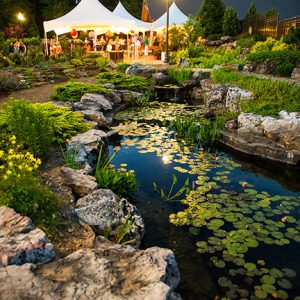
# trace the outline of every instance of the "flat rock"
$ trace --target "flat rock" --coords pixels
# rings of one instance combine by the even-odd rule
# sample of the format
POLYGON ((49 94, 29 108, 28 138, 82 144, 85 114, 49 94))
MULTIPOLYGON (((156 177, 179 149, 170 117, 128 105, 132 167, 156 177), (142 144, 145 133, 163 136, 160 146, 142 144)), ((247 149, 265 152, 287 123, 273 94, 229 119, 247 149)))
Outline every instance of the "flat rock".
POLYGON ((153 76, 155 83, 155 85, 165 85, 168 81, 168 76, 166 75, 162 72, 157 72, 159 73, 154 73, 153 76))
POLYGON ((96 189, 98 185, 96 181, 95 177, 87 175, 81 173, 81 171, 66 167, 62 167, 60 170, 61 181, 63 185, 70 187, 73 193, 76 197, 80 198, 85 196, 89 194, 96 189))
POLYGON ((48 239, 43 231, 35 228, 30 219, 22 216, 9 208, 2 206, 0 209, 0 268, 9 265, 21 265, 27 263, 45 263, 54 259, 55 255, 55 251, 52 243, 48 239))
POLYGON ((131 102, 133 97, 139 100, 143 98, 144 96, 144 94, 142 93, 126 90, 118 90, 118 94, 119 94, 123 103, 127 103, 127 104, 131 102))
POLYGON ((144 226, 142 218, 137 214, 137 210, 135 206, 131 204, 125 199, 119 199, 112 191, 104 189, 99 189, 94 191, 90 194, 77 200, 75 212, 79 218, 81 220, 89 225, 98 227, 103 233, 108 225, 111 229, 113 234, 119 226, 123 224, 126 219, 132 222, 132 226, 128 235, 129 240, 134 239, 135 241, 134 245, 139 246, 144 234, 144 226))
POLYGON ((136 64, 134 64, 130 66, 126 69, 126 74, 132 76, 140 76, 148 78, 151 78, 152 76, 156 71, 155 67, 151 66, 136 64))
POLYGON ((85 110, 102 111, 109 111, 113 109, 113 105, 106 97, 106 95, 90 93, 85 93, 87 94, 84 94, 79 102, 74 103, 73 108, 74 106, 74 110, 78 110, 81 111, 85 110))
POLYGON ((295 67, 292 73, 291 78, 294 80, 298 82, 300 82, 300 65, 296 67, 295 67))
POLYGON ((79 111, 83 114, 85 119, 89 121, 92 121, 97 123, 98 127, 103 128, 101 127, 105 127, 109 125, 109 123, 105 116, 104 116, 103 112, 92 110, 82 110, 84 111, 79 111))
POLYGON ((300 151, 288 150, 283 146, 265 137, 260 136, 256 136, 248 132, 239 132, 236 130, 231 130, 223 129, 222 132, 223 137, 220 142, 225 145, 243 153, 250 155, 259 157, 287 164, 294 165, 298 165, 300 162, 300 151))
POLYGON ((137 300, 164 300, 179 299, 173 292, 179 282, 179 273, 174 254, 171 250, 155 247, 144 250, 139 250, 110 243, 103 238, 98 238, 93 250, 80 250, 62 259, 43 265, 37 265, 28 264, 21 266, 10 266, 0 269, 0 299, 10 300, 19 299, 79 299, 122 300, 126 299, 137 300))

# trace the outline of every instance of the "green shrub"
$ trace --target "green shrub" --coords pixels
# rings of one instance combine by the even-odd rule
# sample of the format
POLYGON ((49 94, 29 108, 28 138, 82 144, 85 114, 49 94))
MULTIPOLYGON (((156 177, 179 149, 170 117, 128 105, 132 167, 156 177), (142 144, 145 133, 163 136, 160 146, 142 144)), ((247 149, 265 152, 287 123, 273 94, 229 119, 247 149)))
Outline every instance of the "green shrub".
POLYGON ((78 67, 85 65, 83 64, 85 63, 81 60, 77 59, 72 59, 70 62, 73 66, 78 67))
POLYGON ((138 92, 144 92, 149 90, 149 80, 146 78, 139 76, 129 76, 122 73, 104 72, 99 74, 96 78, 97 82, 102 83, 110 83, 114 85, 117 89, 123 89, 130 90, 138 92))
POLYGON ((210 41, 215 41, 220 40, 220 38, 224 35, 222 34, 209 34, 211 35, 207 36, 207 39, 210 41))
POLYGON ((296 45, 300 45, 300 28, 291 27, 288 32, 288 35, 283 38, 283 41, 288 44, 292 45, 292 44, 296 45))
POLYGON ((105 189, 109 189, 119 196, 124 197, 131 197, 134 192, 136 191, 137 187, 137 182, 136 177, 134 172, 130 172, 118 170, 114 169, 110 164, 117 152, 116 152, 109 158, 105 158, 103 154, 101 148, 99 155, 97 164, 95 174, 96 179, 100 187, 105 189))
POLYGON ((252 52, 256 53, 255 52, 267 51, 271 51, 276 42, 276 40, 271 37, 268 37, 266 41, 259 41, 253 46, 252 51, 252 52))
POLYGON ((196 58, 200 56, 201 56, 201 55, 204 50, 205 49, 201 46, 190 46, 188 49, 188 57, 191 58, 196 58))
POLYGON ((96 63, 99 68, 104 68, 106 67, 108 63, 108 59, 102 56, 100 56, 96 59, 96 63))
POLYGON ((131 66, 131 64, 125 63, 119 63, 117 66, 116 70, 120 72, 121 72, 125 73, 126 69, 131 66))
POLYGON ((289 84, 283 81, 260 78, 253 76, 249 76, 235 72, 226 72, 222 70, 215 70, 212 74, 212 80, 216 83, 237 85, 254 93, 255 100, 247 101, 243 102, 241 106, 243 111, 246 112, 264 115, 277 116, 281 110, 285 110, 289 112, 300 111, 300 86, 289 84))
POLYGON ((275 70, 277 75, 286 76, 290 76, 293 70, 292 66, 294 67, 298 64, 300 63, 300 51, 284 50, 282 51, 263 51, 255 53, 251 53, 247 56, 247 60, 258 64, 266 63, 271 64, 275 66, 275 70))
MULTIPOLYGON (((42 42, 40 38, 35 37, 32 37, 28 38, 24 38, 24 43, 27 47, 31 45, 38 46, 40 46, 42 42)), ((12 38, 7 40, 7 44, 11 44, 9 43, 11 42, 15 43, 17 39, 16 38, 12 38)))
POLYGON ((16 136, 19 143, 23 144, 24 148, 27 149, 35 155, 38 156, 43 156, 49 152, 52 141, 54 138, 54 134, 51 122, 43 112, 28 102, 24 100, 11 100, 9 103, 5 104, 3 109, 1 112, 1 123, 6 125, 9 132, 10 132, 16 136))
POLYGON ((256 42, 253 37, 248 37, 250 38, 246 38, 237 40, 237 46, 238 46, 243 49, 248 48, 252 48, 256 43, 256 42))
POLYGON ((53 97, 54 100, 64 101, 75 102, 80 101, 81 97, 86 93, 93 93, 106 94, 110 92, 101 85, 92 84, 88 83, 84 83, 69 81, 69 82, 63 85, 59 85, 55 87, 55 91, 53 97))
POLYGON ((79 133, 84 132, 90 129, 90 125, 83 121, 83 115, 80 113, 72 111, 72 108, 68 107, 63 107, 57 106, 51 103, 47 103, 43 104, 31 104, 35 107, 45 115, 49 120, 52 125, 52 128, 54 135, 52 139, 52 142, 61 144, 65 142, 69 138, 79 133))
POLYGON ((22 86, 21 86, 19 78, 13 75, 0 75, 0 91, 13 91, 20 90, 22 86))
POLYGON ((168 71, 168 75, 171 82, 176 84, 180 84, 183 82, 192 78, 193 71, 191 69, 187 68, 181 68, 183 69, 175 68, 170 68, 168 71))

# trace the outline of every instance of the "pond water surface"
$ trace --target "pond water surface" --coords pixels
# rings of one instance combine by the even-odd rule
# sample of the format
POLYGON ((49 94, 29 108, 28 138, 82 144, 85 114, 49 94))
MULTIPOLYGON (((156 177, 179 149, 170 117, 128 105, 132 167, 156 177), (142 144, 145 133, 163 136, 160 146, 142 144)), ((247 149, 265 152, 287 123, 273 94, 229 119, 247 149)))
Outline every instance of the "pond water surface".
POLYGON ((220 149, 208 152, 176 139, 176 134, 169 129, 161 125, 163 120, 169 120, 177 116, 201 114, 201 111, 181 105, 162 104, 149 108, 124 112, 116 117, 121 123, 113 129, 119 134, 111 139, 110 153, 119 150, 112 163, 117 167, 135 171, 140 188, 135 194, 136 204, 145 222, 146 234, 143 243, 144 248, 155 246, 170 248, 174 251, 181 275, 181 281, 176 291, 185 299, 222 299, 292 299, 300 300, 300 288, 300 174, 297 170, 287 169, 261 161, 253 162, 247 157, 220 149), (192 191, 189 195, 182 194, 179 198, 169 201, 161 200, 160 188, 167 195, 174 179, 175 174, 177 181, 171 196, 179 190, 189 177, 189 184, 192 191), (153 182, 158 186, 155 193, 153 182))

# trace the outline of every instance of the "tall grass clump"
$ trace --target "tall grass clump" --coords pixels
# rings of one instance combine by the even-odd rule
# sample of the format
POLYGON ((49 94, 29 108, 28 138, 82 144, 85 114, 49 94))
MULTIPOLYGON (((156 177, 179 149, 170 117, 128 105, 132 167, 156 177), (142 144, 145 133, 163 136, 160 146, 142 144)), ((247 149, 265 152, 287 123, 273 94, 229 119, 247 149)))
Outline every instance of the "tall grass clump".
POLYGON ((144 92, 149 91, 149 81, 147 78, 139 76, 132 76, 126 75, 122 73, 116 72, 104 72, 99 74, 96 78, 97 82, 102 84, 106 83, 110 83, 114 85, 117 89, 124 89, 139 92, 144 92))
POLYGON ((117 153, 116 151, 112 156, 107 158, 102 152, 102 147, 101 147, 96 167, 95 176, 98 183, 100 187, 105 189, 109 189, 119 196, 126 197, 131 197, 137 188, 137 182, 136 177, 134 172, 129 171, 117 170, 113 168, 110 163, 113 159, 117 153))
POLYGON ((168 71, 168 75, 171 82, 175 84, 180 84, 183 82, 192 78, 193 71, 191 69, 187 68, 181 68, 183 69, 175 68, 170 68, 168 71))
POLYGON ((239 85, 242 88, 252 91, 255 97, 254 100, 245 101, 241 103, 241 107, 244 112, 253 113, 265 116, 268 115, 276 117, 281 110, 285 110, 289 112, 300 111, 300 87, 280 80, 274 80, 245 75, 233 71, 227 72, 223 70, 215 70, 212 74, 212 79, 215 83, 239 85))
POLYGON ((21 85, 20 81, 16 76, 10 75, 0 75, 0 91, 8 92, 13 91, 20 90, 22 86, 21 85))
POLYGON ((55 90, 53 97, 54 100, 63 101, 75 102, 80 101, 81 97, 86 93, 92 93, 107 94, 110 92, 101 85, 94 84, 88 83, 84 83, 69 81, 68 83, 61 85, 56 86, 54 90, 55 90))

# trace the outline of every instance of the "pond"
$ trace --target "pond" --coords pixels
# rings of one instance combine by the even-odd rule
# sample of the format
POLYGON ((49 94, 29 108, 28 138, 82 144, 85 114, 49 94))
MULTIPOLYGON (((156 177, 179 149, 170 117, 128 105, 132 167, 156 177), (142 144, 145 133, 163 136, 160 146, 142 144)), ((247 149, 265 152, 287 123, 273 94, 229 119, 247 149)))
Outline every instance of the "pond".
POLYGON ((165 127, 165 120, 170 120, 178 116, 201 116, 201 110, 183 105, 162 103, 153 105, 149 108, 133 109, 120 113, 115 117, 120 124, 113 129, 119 134, 112 137, 110 143, 110 153, 119 150, 112 163, 117 167, 135 171, 140 189, 134 194, 137 200, 136 204, 145 222, 146 234, 143 243, 144 248, 155 246, 171 248, 174 252, 180 269, 181 279, 177 291, 185 299, 252 299, 300 299, 300 270, 300 172, 261 161, 257 161, 223 149, 218 149, 209 152, 187 143, 183 140, 176 139, 176 133, 165 127), (162 193, 167 197, 173 182, 174 186, 169 199, 188 182, 191 192, 187 195, 183 193, 169 201, 161 200, 162 193))

